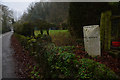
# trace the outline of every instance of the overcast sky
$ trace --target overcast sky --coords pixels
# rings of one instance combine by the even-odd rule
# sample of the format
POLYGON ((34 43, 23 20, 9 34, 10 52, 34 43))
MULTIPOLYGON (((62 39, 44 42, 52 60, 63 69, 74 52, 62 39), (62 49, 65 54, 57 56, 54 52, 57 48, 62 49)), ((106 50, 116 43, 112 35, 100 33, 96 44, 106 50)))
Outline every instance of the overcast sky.
POLYGON ((9 9, 14 11, 14 15, 18 18, 24 13, 25 10, 26 12, 28 5, 29 7, 29 4, 33 2, 37 2, 41 0, 0 0, 0 4, 1 3, 9 7, 9 9))

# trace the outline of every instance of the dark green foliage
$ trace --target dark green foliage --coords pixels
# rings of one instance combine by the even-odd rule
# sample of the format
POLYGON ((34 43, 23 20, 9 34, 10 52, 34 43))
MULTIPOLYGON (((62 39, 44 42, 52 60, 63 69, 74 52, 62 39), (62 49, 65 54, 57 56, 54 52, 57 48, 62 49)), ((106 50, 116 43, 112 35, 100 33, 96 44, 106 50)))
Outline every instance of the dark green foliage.
MULTIPOLYGON (((120 51, 118 50, 112 50, 108 51, 109 54, 110 55, 115 58, 120 58, 120 51)), ((120 49, 120 48, 119 47, 119 49, 120 49)))
POLYGON ((34 56, 40 67, 42 68, 43 72, 41 72, 41 75, 45 75, 46 78, 47 76, 46 77, 49 67, 47 67, 48 65, 47 58, 46 60, 45 54, 45 50, 44 46, 48 44, 51 40, 50 36, 46 35, 43 35, 39 34, 38 36, 32 37, 33 36, 29 37, 26 37, 22 35, 16 34, 15 35, 18 39, 24 48, 30 52, 30 56, 34 56))
POLYGON ((115 15, 119 15, 120 13, 119 9, 120 11, 120 2, 109 2, 110 7, 111 5, 111 10, 114 16, 115 15))
POLYGON ((119 41, 120 39, 120 16, 113 16, 111 21, 112 23, 112 27, 111 30, 112 28, 111 34, 112 32, 111 37, 112 35, 112 41, 119 41))
POLYGON ((18 22, 14 24, 14 28, 15 32, 16 33, 26 36, 34 36, 34 24, 30 22, 20 23, 18 22))
POLYGON ((22 33, 21 34, 25 36, 33 36, 34 34, 34 25, 28 22, 27 22, 23 24, 22 33))
POLYGON ((3 27, 2 25, 2 33, 8 32, 11 31, 10 27, 3 27))
POLYGON ((37 72, 33 70, 31 73, 31 74, 35 74, 30 76, 32 77, 38 77, 39 79, 39 75, 36 74, 40 73, 43 77, 41 78, 59 78, 75 79, 82 79, 99 80, 107 80, 105 79, 113 80, 117 80, 117 78, 116 74, 104 65, 94 61, 90 59, 82 58, 84 59, 77 59, 81 56, 75 56, 77 55, 73 54, 75 47, 73 46, 68 46, 56 47, 54 44, 47 41, 46 41, 48 37, 45 37, 48 35, 39 35, 34 38, 35 37, 27 37, 19 35, 16 34, 16 35, 20 41, 21 42, 25 41, 26 42, 21 44, 24 46, 25 46, 25 48, 29 50, 31 56, 34 56, 38 63, 40 68, 43 71, 37 72))
POLYGON ((14 24, 13 23, 14 31, 15 33, 20 34, 21 34, 23 26, 21 23, 17 22, 14 24))
POLYGON ((62 23, 62 29, 64 30, 68 28, 68 24, 66 23, 62 23))
POLYGON ((32 22, 32 24, 33 22, 35 26, 39 29, 41 34, 43 34, 43 30, 46 30, 48 36, 49 34, 49 28, 54 27, 56 27, 56 25, 51 23, 45 22, 47 21, 39 20, 39 19, 32 22))
POLYGON ((21 18, 22 21, 34 21, 38 19, 46 21, 50 23, 60 24, 61 23, 65 20, 66 20, 68 16, 68 12, 69 4, 68 2, 59 2, 61 3, 53 2, 52 3, 46 2, 37 2, 33 4, 30 4, 27 10, 28 13, 24 13, 22 17, 21 18))
POLYGON ((27 46, 27 42, 29 38, 30 39, 29 37, 25 37, 25 36, 14 33, 16 34, 14 34, 15 36, 19 41, 24 48, 28 47, 27 46))
POLYGON ((50 72, 49 77, 54 78, 74 78, 74 75, 75 71, 70 71, 70 70, 75 67, 72 67, 75 65, 71 66, 72 65, 71 60, 74 59, 75 59, 75 54, 69 52, 72 52, 72 49, 74 49, 74 47, 69 47, 71 46, 66 47, 68 46, 64 47, 55 47, 55 45, 54 44, 50 44, 46 46, 46 58, 48 61, 48 63, 50 67, 50 72))
POLYGON ((61 78, 76 79, 84 79, 97 80, 106 79, 113 80, 117 80, 117 78, 116 74, 104 65, 94 61, 90 59, 82 58, 84 59, 77 60, 76 56, 75 55, 72 51, 73 51, 74 47, 55 47, 55 45, 53 44, 51 45, 47 45, 46 47, 46 51, 47 53, 46 54, 47 58, 45 59, 48 59, 49 66, 51 67, 50 70, 51 73, 49 75, 53 78, 61 78))
POLYGON ((52 42, 52 40, 50 36, 48 35, 43 35, 42 40, 44 40, 48 42, 52 42))
POLYGON ((117 77, 113 71, 112 71, 104 65, 89 59, 82 59, 80 60, 82 67, 81 65, 80 72, 82 73, 80 73, 82 77, 80 77, 84 79, 85 78, 90 78, 90 80, 104 80, 102 79, 107 80, 105 79, 113 80, 117 80, 117 77), (83 69, 84 72, 83 73, 81 72, 83 69))
POLYGON ((100 22, 99 24, 100 20, 101 12, 102 12, 109 9, 109 7, 108 3, 95 3, 97 2, 85 3, 81 2, 77 3, 73 2, 75 3, 70 3, 69 16, 69 25, 70 23, 69 29, 72 35, 77 36, 75 37, 83 38, 83 26, 91 25, 100 24, 100 22))

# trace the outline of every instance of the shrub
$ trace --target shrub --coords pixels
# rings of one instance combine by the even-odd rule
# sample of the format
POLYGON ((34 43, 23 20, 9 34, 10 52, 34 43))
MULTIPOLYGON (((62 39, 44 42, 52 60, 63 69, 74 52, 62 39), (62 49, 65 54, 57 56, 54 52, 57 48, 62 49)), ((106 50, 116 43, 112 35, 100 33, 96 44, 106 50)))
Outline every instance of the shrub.
MULTIPOLYGON (((72 48, 70 47, 66 47, 65 49, 62 47, 55 47, 55 45, 53 44, 49 44, 46 49, 46 57, 47 55, 46 59, 48 60, 49 68, 50 66, 50 71, 48 72, 52 72, 48 75, 51 76, 53 78, 68 78, 68 76, 72 76, 73 74, 73 72, 69 71, 74 67, 71 67, 69 66, 73 64, 71 63, 70 63, 72 59, 76 58, 75 57, 75 54, 69 53, 67 51, 67 48, 72 48)), ((69 49, 68 51, 71 52, 69 49)))
POLYGON ((15 33, 19 34, 23 33, 22 32, 23 25, 21 23, 17 22, 14 24, 13 23, 14 31, 15 33))
POLYGON ((14 33, 16 34, 14 34, 15 36, 19 41, 24 48, 26 48, 28 39, 29 39, 29 37, 25 37, 25 36, 14 33))
MULTIPOLYGON (((104 65, 94 61, 90 59, 85 58, 81 59, 76 58, 80 56, 78 56, 76 57, 74 53, 73 55, 74 46, 68 46, 56 47, 54 43, 47 42, 43 35, 40 35, 34 38, 35 37, 27 37, 19 35, 15 35, 19 38, 20 41, 23 45, 27 45, 27 49, 28 49, 32 56, 34 56, 38 62, 40 67, 42 70, 43 71, 39 73, 44 76, 42 77, 45 78, 58 78, 81 79, 101 80, 105 80, 107 79, 112 80, 116 80, 118 79, 115 73, 108 68, 104 65)), ((37 74, 36 75, 37 77, 37 74)))
POLYGON ((47 38, 51 38, 50 37, 46 35, 47 36, 43 35, 39 35, 35 37, 31 36, 32 37, 26 37, 22 35, 16 34, 15 35, 18 39, 22 45, 23 47, 24 45, 24 48, 28 50, 30 52, 30 56, 34 56, 40 67, 42 68, 43 72, 41 72, 42 75, 46 75, 44 76, 47 77, 46 74, 47 76, 47 72, 49 68, 48 66, 47 68, 47 63, 48 65, 47 60, 45 56, 45 50, 44 46, 50 42, 50 41, 47 40, 47 38))
POLYGON ((34 25, 32 23, 28 22, 24 23, 23 22, 22 35, 27 36, 33 36, 34 34, 34 25))
POLYGON ((65 48, 61 47, 54 47, 56 46, 52 44, 51 46, 49 43, 49 47, 47 44, 46 54, 47 56, 46 58, 48 61, 50 71, 48 72, 50 72, 49 75, 50 76, 53 78, 66 78, 73 79, 71 78, 78 79, 84 79, 99 80, 104 79, 102 80, 106 79, 105 80, 107 79, 112 80, 116 80, 117 78, 116 74, 104 65, 94 61, 90 59, 85 58, 78 60, 77 59, 75 55, 75 54, 72 53, 72 49, 71 51, 69 50, 67 51, 66 49, 70 49, 71 47, 68 48, 64 47, 65 48))
POLYGON ((15 33, 17 33, 25 36, 29 36, 29 37, 34 35, 34 27, 33 23, 27 22, 23 23, 15 23, 14 26, 15 33))
POLYGON ((110 55, 115 58, 118 58, 119 60, 120 56, 120 51, 118 50, 111 50, 107 52, 110 54, 108 55, 110 55))
POLYGON ((78 77, 83 78, 88 78, 94 80, 107 80, 105 79, 113 80, 117 80, 117 77, 115 73, 104 65, 105 64, 101 64, 90 59, 84 58, 82 59, 80 59, 81 68, 80 66, 79 71, 79 75, 82 75, 78 77))

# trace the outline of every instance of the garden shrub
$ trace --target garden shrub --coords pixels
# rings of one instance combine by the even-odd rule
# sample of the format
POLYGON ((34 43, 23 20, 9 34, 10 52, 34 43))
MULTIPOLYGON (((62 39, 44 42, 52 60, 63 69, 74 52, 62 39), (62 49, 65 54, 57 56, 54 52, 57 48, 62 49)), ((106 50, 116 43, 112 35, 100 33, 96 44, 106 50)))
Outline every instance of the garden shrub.
POLYGON ((48 35, 43 35, 42 39, 48 42, 52 42, 52 40, 50 36, 48 35))
MULTIPOLYGON (((43 74, 43 78, 59 78, 76 79, 83 79, 100 80, 105 80, 107 79, 112 80, 116 80, 118 79, 115 73, 108 68, 104 65, 94 61, 90 59, 84 58, 78 60, 78 57, 80 56, 75 56, 75 54, 73 54, 75 46, 68 46, 56 47, 54 43, 50 43, 50 42, 46 40, 46 36, 44 39, 44 35, 40 35, 36 37, 27 37, 20 35, 16 34, 17 38, 19 39, 22 44, 23 45, 28 49, 32 57, 33 55, 37 61, 39 65, 42 70, 40 73, 42 76, 43 74)), ((37 74, 36 75, 37 77, 37 74)))
POLYGON ((120 50, 110 50, 108 51, 109 55, 110 55, 115 58, 118 58, 119 60, 120 56, 120 50))
POLYGON ((33 36, 34 36, 34 24, 29 22, 24 22, 26 23, 15 23, 14 26, 15 33, 20 34, 26 36, 30 36, 28 37, 33 36))
POLYGON ((47 72, 49 68, 48 66, 47 68, 47 63, 48 65, 47 60, 45 56, 45 50, 44 46, 48 44, 49 42, 51 42, 46 39, 50 37, 47 37, 47 34, 46 36, 44 35, 40 35, 35 37, 31 36, 32 37, 26 37, 22 35, 16 34, 15 35, 18 39, 19 41, 25 49, 29 51, 30 55, 30 56, 34 56, 35 59, 38 63, 41 68, 42 68, 43 72, 41 72, 42 75, 46 75, 44 76, 47 77, 46 74, 47 76, 47 72))
POLYGON ((17 22, 13 25, 14 29, 14 32, 18 34, 21 34, 22 32, 23 24, 18 22, 17 22))
POLYGON ((23 22, 22 35, 27 36, 33 36, 34 34, 34 25, 32 23, 28 22, 24 23, 23 22))
POLYGON ((81 45, 84 46, 84 42, 83 39, 76 39, 76 43, 77 45, 81 45))
MULTIPOLYGON (((71 51, 68 50, 68 53, 66 49, 67 49, 65 45, 65 47, 54 47, 56 46, 52 44, 52 47, 49 43, 49 45, 47 45, 46 53, 47 57, 46 59, 48 59, 48 63, 51 70, 50 73, 51 71, 50 76, 53 78, 66 78, 73 79, 71 78, 78 79, 84 79, 99 80, 104 79, 102 80, 106 79, 105 80, 107 79, 112 80, 116 80, 117 78, 116 74, 104 65, 94 61, 90 59, 85 58, 78 60, 77 59, 75 55, 75 54, 72 53, 72 49, 71 51)), ((67 48, 69 49, 70 48, 72 47, 67 48)))
POLYGON ((26 48, 28 39, 29 39, 29 37, 25 37, 25 36, 14 33, 16 34, 14 34, 15 36, 19 41, 24 48, 26 48))
POLYGON ((101 64, 90 59, 84 58, 82 59, 80 59, 81 68, 80 66, 79 71, 80 76, 81 74, 80 78, 84 78, 82 79, 87 78, 88 78, 92 80, 107 80, 105 79, 112 80, 117 80, 117 77, 115 73, 103 64, 101 64))

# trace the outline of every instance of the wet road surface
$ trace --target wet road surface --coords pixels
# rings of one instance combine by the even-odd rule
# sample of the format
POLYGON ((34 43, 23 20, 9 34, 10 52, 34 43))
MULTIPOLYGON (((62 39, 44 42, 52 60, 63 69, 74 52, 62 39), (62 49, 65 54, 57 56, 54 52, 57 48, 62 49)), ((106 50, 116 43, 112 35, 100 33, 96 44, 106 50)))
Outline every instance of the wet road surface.
POLYGON ((12 48, 11 47, 11 43, 10 39, 11 41, 11 37, 13 33, 14 32, 8 32, 2 35, 2 78, 17 78, 15 72, 15 64, 13 58, 13 56, 12 56, 14 52, 12 48))

